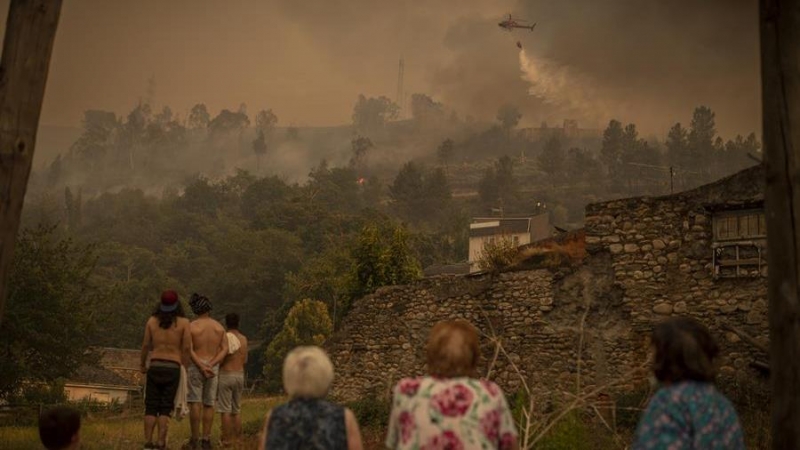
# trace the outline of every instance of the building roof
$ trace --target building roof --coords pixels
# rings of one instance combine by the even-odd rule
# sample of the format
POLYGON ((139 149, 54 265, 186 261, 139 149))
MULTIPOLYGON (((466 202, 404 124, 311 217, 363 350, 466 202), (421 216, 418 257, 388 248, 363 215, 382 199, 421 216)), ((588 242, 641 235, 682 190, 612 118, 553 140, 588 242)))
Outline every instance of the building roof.
POLYGON ((97 347, 93 349, 100 355, 99 366, 109 369, 132 370, 138 371, 140 367, 141 350, 135 349, 126 349, 106 347, 97 347))
POLYGON ((70 385, 80 384, 81 385, 100 385, 110 387, 117 387, 127 389, 138 389, 128 381, 110 370, 99 367, 87 365, 81 365, 72 377, 68 379, 65 384, 70 385))
POLYGON ((497 235, 525 233, 530 232, 531 218, 475 218, 470 225, 469 237, 493 236, 497 235))
POLYGON ((602 210, 609 204, 617 202, 624 202, 634 209, 638 203, 651 203, 665 200, 670 201, 677 199, 689 201, 710 211, 743 208, 758 208, 764 203, 765 169, 764 164, 757 164, 726 177, 692 189, 672 194, 654 197, 647 196, 633 197, 588 204, 585 209, 587 214, 602 210))

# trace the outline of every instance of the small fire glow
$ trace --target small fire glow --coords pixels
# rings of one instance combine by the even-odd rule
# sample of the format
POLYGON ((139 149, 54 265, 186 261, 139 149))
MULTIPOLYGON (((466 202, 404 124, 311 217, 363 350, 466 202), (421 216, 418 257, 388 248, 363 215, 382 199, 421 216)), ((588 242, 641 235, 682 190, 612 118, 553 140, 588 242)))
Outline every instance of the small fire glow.
POLYGON ((366 181, 365 178, 361 177, 359 178, 358 178, 357 182, 359 185, 363 185, 365 182, 366 181))

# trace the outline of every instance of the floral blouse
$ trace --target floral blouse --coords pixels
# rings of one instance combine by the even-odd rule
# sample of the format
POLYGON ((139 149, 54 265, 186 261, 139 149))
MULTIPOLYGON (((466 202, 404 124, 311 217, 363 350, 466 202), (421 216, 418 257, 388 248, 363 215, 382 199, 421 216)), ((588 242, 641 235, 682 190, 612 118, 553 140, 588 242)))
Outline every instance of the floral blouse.
POLYGON ((394 389, 394 397, 386 444, 389 449, 434 450, 509 449, 516 440, 517 432, 506 400, 500 388, 494 382, 467 378, 440 379, 431 377, 402 379, 394 389))
POLYGON ((727 398, 717 391, 713 384, 689 381, 661 387, 650 400, 637 428, 633 450, 744 450, 743 436, 739 421, 735 410, 727 398))

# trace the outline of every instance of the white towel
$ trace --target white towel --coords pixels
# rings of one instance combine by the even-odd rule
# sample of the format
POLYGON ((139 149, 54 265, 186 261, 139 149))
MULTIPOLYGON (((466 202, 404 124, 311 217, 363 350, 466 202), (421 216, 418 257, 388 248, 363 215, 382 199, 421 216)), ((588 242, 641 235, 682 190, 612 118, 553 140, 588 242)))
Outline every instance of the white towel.
POLYGON ((187 401, 188 386, 187 381, 188 380, 186 368, 181 364, 179 385, 175 396, 174 403, 173 418, 179 421, 190 412, 187 401))
POLYGON ((241 343, 238 337, 234 334, 228 331, 226 334, 228 341, 229 349, 228 354, 233 354, 238 351, 241 346, 241 343))

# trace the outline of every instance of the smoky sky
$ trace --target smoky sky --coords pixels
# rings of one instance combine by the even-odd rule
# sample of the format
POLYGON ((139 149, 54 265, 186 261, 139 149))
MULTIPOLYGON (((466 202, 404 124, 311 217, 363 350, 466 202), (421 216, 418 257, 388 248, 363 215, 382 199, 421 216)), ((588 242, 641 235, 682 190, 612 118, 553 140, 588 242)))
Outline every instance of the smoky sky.
MULTIPOLYGON (((512 102, 523 111, 522 125, 557 124, 567 118, 577 118, 583 126, 602 127, 611 117, 637 124, 643 132, 661 135, 676 121, 689 122, 694 106, 708 105, 716 112, 718 129, 724 136, 760 130, 760 103, 757 2, 740 0, 574 0, 558 2, 546 0, 444 0, 438 1, 386 0, 142 0, 137 1, 71 0, 64 2, 43 109, 42 123, 77 126, 85 109, 105 109, 125 114, 143 97, 159 106, 168 105, 182 116, 196 103, 205 102, 212 113, 246 103, 250 112, 272 107, 283 125, 336 125, 349 123, 357 94, 395 98, 399 57, 405 58, 405 93, 425 92, 454 109, 460 116, 491 120, 501 105, 512 102), (566 77, 561 89, 574 87, 590 97, 596 111, 580 110, 530 93, 530 83, 522 78, 517 40, 534 61, 545 61, 566 77), (508 13, 537 23, 536 31, 503 31, 496 25, 508 13), (151 76, 155 87, 147 90, 151 76)), ((3 25, 9 1, 0 0, 3 25)))

